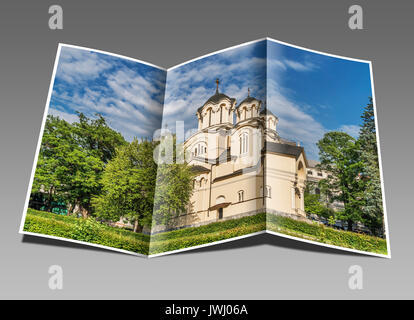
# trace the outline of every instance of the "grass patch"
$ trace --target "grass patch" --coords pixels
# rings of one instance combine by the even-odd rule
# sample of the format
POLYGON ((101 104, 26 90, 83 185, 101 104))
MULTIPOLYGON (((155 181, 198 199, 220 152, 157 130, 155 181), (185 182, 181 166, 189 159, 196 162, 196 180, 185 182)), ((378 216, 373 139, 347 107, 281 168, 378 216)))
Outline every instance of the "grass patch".
POLYGON ((149 235, 137 233, 127 230, 108 226, 95 221, 93 218, 86 219, 78 218, 71 216, 64 216, 32 209, 28 209, 24 226, 24 231, 55 236, 65 238, 88 242, 144 254, 153 254, 185 248, 227 239, 252 233, 265 230, 266 222, 266 217, 264 213, 232 220, 212 223, 204 226, 188 228, 156 234, 151 236, 151 245, 149 235))
POLYGON ((265 230, 266 226, 266 217, 265 213, 260 213, 255 215, 241 218, 218 222, 211 223, 207 225, 197 227, 193 227, 172 231, 156 234, 151 237, 150 250, 150 254, 154 254, 191 247, 213 242, 232 238, 265 230))
POLYGON ((105 225, 96 221, 92 218, 86 219, 78 218, 70 216, 64 216, 51 213, 28 209, 23 230, 29 232, 50 235, 65 238, 93 243, 147 255, 149 248, 149 236, 144 234, 136 233, 122 229, 105 225))
POLYGON ((342 247, 382 254, 387 254, 386 240, 371 236, 338 230, 321 225, 311 224, 284 217, 269 214, 266 219, 266 213, 261 213, 251 216, 208 224, 203 226, 186 228, 178 230, 160 233, 150 236, 115 227, 111 227, 96 221, 92 218, 84 219, 28 209, 24 226, 25 231, 88 242, 116 248, 147 255, 161 253, 205 244, 249 234, 267 229, 276 232, 304 239, 342 247))
POLYGON ((387 247, 386 240, 381 238, 357 233, 334 229, 323 225, 309 223, 295 220, 290 218, 269 214, 267 217, 267 228, 268 230, 304 239, 342 247, 346 248, 387 255, 387 247))

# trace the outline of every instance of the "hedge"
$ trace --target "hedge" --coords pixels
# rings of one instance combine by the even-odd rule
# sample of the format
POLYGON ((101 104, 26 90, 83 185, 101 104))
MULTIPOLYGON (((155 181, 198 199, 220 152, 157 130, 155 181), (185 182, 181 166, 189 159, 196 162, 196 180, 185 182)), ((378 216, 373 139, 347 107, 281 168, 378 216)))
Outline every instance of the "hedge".
POLYGON ((55 236, 59 237, 88 242, 134 252, 144 254, 148 254, 149 244, 149 236, 144 234, 136 233, 118 228, 108 226, 98 222, 92 218, 86 219, 78 218, 70 216, 64 216, 51 213, 38 211, 29 208, 26 217, 24 227, 24 231, 55 236))
POLYGON ((154 254, 191 247, 245 235, 265 230, 266 226, 266 217, 264 213, 259 213, 259 214, 252 216, 220 222, 216 222, 204 226, 194 227, 173 231, 158 234, 151 236, 150 249, 150 254, 154 254))
POLYGON ((357 250, 383 254, 387 255, 387 249, 386 240, 381 238, 357 233, 334 229, 326 226, 313 223, 309 223, 295 220, 290 218, 269 214, 267 217, 267 229, 271 231, 277 232, 293 236, 323 243, 357 250))
POLYGON ((98 244, 143 254, 154 254, 191 247, 262 231, 266 229, 296 237, 338 246, 364 251, 387 254, 386 240, 376 237, 339 230, 324 226, 295 220, 285 217, 262 213, 251 216, 208 224, 203 226, 186 228, 157 234, 151 236, 105 225, 92 218, 86 219, 77 218, 72 216, 65 216, 29 209, 25 220, 24 230, 30 232, 50 235, 98 244))

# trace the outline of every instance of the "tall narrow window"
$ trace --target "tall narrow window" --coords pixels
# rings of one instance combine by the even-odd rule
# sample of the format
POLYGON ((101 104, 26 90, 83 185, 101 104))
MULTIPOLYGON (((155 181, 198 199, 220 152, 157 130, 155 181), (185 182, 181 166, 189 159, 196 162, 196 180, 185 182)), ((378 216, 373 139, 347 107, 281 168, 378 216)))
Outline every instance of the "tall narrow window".
POLYGON ((246 133, 241 134, 240 139, 240 154, 244 154, 248 153, 248 133, 244 132, 246 133))
POLYGON ((265 189, 265 197, 267 197, 271 198, 271 187, 267 185, 265 189))
POLYGON ((238 200, 239 202, 243 202, 244 200, 244 192, 245 191, 242 190, 238 191, 238 200))

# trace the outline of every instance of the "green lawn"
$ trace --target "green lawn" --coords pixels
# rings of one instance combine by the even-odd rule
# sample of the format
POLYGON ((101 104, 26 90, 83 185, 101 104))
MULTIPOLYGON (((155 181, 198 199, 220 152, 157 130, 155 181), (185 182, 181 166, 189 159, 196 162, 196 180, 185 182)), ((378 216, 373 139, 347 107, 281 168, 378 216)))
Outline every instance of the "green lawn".
POLYGON ((264 213, 232 220, 217 222, 198 227, 193 227, 156 234, 151 237, 147 235, 135 233, 131 231, 105 225, 90 219, 84 219, 28 209, 24 227, 24 231, 50 235, 98 244, 143 254, 154 254, 191 247, 262 231, 266 229, 277 232, 305 239, 359 250, 387 254, 386 243, 384 239, 337 230, 323 226, 306 223, 280 216, 268 215, 267 220, 264 213))
POLYGON ((85 219, 68 216, 57 215, 57 214, 28 209, 24 226, 24 231, 55 236, 65 238, 88 242, 116 248, 147 255, 149 247, 149 235, 140 234, 119 228, 107 226, 91 219, 85 219))
POLYGON ((267 217, 267 228, 268 230, 304 239, 342 247, 363 251, 387 255, 387 247, 386 240, 381 238, 357 233, 334 229, 323 225, 313 224, 270 214, 267 217))

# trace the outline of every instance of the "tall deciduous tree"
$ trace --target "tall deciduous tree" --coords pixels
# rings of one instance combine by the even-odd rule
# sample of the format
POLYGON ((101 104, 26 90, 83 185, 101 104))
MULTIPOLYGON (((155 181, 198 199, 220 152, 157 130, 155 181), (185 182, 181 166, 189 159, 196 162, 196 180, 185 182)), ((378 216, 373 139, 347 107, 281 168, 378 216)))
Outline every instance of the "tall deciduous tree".
POLYGON ((184 161, 183 147, 182 144, 177 144, 177 140, 175 135, 168 135, 161 139, 158 155, 153 155, 159 158, 161 157, 172 161, 164 163, 159 163, 156 181, 156 189, 154 203, 154 211, 153 220, 155 224, 162 225, 168 225, 172 219, 182 213, 187 211, 188 206, 193 190, 193 179, 195 174, 190 165, 184 161), (169 156, 164 153, 173 153, 169 156))
POLYGON ((93 202, 96 214, 100 217, 111 220, 117 220, 122 217, 126 218, 134 224, 134 231, 137 232, 141 230, 143 226, 151 226, 152 218, 157 166, 153 158, 153 151, 156 143, 145 140, 139 141, 135 139, 129 144, 118 148, 116 155, 113 159, 108 162, 102 177, 103 193, 99 196, 93 198, 93 202))
POLYGON ((62 188, 60 179, 61 175, 62 163, 65 156, 65 153, 74 148, 75 143, 72 136, 72 133, 70 124, 58 118, 59 117, 48 116, 45 126, 34 178, 32 188, 32 192, 42 192, 47 194, 46 201, 46 205, 47 211, 51 211, 52 207, 51 206, 55 196, 62 193, 62 188))
POLYGON ((341 219, 348 222, 348 229, 352 231, 355 222, 362 221, 362 213, 361 209, 364 203, 363 186, 363 180, 360 175, 363 166, 359 156, 359 144, 353 137, 343 132, 332 131, 325 134, 324 136, 317 144, 319 148, 319 154, 321 162, 319 167, 327 172, 327 177, 320 181, 320 186, 324 193, 327 194, 331 202, 338 201, 344 203, 344 210, 341 219))
POLYGON ((71 124, 57 117, 48 116, 43 136, 32 191, 48 192, 49 204, 48 208, 50 212, 52 199, 56 197, 67 200, 70 214, 76 207, 85 218, 91 213, 91 196, 101 193, 101 184, 100 180, 105 163, 113 157, 116 146, 126 143, 121 135, 107 126, 105 119, 98 114, 96 119, 90 119, 79 112, 79 122, 71 124))
POLYGON ((123 136, 118 132, 110 128, 106 122, 105 118, 101 115, 96 113, 96 119, 90 119, 83 114, 78 112, 79 122, 75 122, 73 125, 76 139, 82 148, 88 150, 103 161, 105 164, 115 156, 116 148, 127 144, 123 136))

